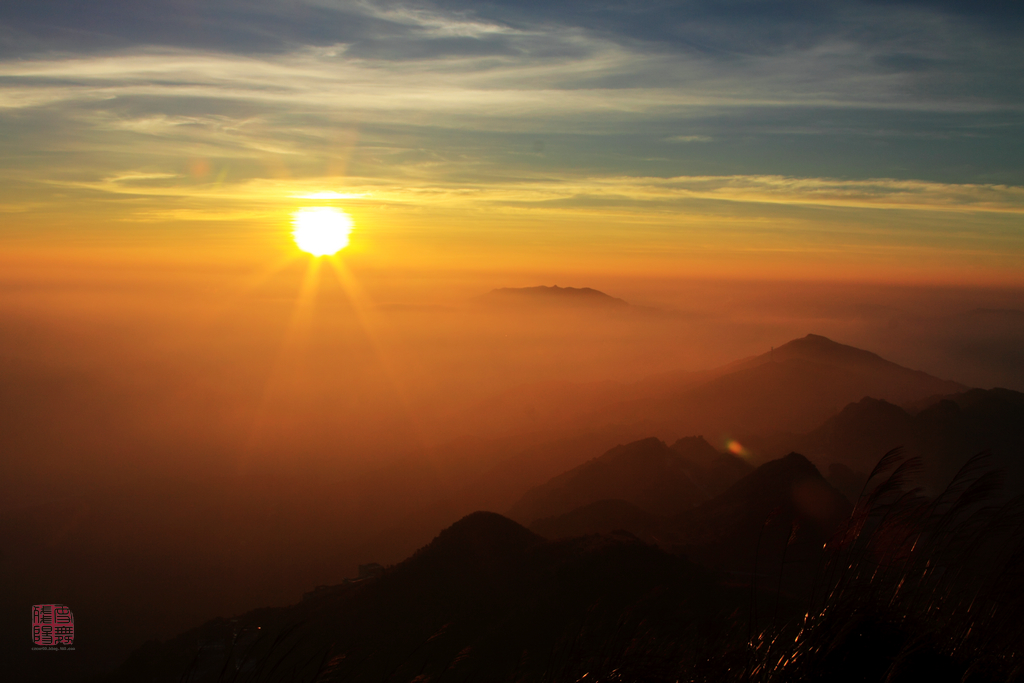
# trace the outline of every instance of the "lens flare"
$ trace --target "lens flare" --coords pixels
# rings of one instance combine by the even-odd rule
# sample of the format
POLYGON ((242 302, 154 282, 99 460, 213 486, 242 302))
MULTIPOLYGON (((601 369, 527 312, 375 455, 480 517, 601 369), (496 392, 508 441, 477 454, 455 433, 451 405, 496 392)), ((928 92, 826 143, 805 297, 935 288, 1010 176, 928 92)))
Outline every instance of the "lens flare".
POLYGON ((293 228, 292 234, 295 242, 299 249, 315 256, 326 256, 335 254, 349 244, 349 235, 353 226, 351 217, 343 211, 332 207, 303 207, 294 212, 292 220, 293 228))
POLYGON ((735 455, 742 457, 746 457, 750 455, 750 451, 743 446, 737 439, 728 439, 726 442, 726 446, 729 451, 735 455))

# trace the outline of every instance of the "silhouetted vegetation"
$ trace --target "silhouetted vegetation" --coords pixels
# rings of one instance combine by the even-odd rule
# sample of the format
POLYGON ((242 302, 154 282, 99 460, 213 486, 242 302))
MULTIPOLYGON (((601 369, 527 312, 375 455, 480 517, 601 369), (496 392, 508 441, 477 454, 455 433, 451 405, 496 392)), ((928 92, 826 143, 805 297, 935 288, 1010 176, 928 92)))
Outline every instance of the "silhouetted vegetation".
POLYGON ((866 492, 862 494, 848 520, 824 548, 814 596, 803 618, 760 631, 749 645, 751 661, 748 675, 752 680, 903 681, 1011 680, 1021 673, 1022 593, 1019 587, 1024 561, 1024 501, 1020 496, 995 503, 1002 475, 990 468, 988 452, 969 459, 943 493, 928 500, 912 485, 922 463, 896 450, 887 454, 872 472, 866 492))

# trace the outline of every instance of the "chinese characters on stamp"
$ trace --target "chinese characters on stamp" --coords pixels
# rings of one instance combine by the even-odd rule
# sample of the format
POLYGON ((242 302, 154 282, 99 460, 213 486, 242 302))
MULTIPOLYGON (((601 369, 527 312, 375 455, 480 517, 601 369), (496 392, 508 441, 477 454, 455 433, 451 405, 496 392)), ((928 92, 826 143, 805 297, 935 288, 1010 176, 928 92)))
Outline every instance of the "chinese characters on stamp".
POLYGON ((72 611, 67 606, 60 604, 40 604, 32 606, 32 639, 34 644, 38 646, 49 646, 72 645, 74 640, 74 617, 72 611))

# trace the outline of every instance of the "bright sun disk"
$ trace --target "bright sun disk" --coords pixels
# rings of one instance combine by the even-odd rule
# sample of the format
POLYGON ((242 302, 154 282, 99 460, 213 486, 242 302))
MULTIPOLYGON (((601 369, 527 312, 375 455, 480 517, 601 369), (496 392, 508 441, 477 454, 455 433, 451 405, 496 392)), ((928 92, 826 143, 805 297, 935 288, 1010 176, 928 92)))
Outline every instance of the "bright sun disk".
POLYGON ((299 249, 315 256, 333 255, 349 244, 349 235, 353 226, 351 217, 339 209, 331 207, 303 207, 294 212, 292 219, 293 228, 292 235, 299 249))

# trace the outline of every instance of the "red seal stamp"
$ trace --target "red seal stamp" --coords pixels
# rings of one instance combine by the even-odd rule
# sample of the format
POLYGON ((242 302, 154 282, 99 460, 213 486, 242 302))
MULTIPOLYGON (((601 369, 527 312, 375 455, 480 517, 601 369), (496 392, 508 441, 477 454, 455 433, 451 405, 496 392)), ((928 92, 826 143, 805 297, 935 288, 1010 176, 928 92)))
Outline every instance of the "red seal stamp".
POLYGON ((41 604, 32 606, 32 639, 34 644, 38 646, 51 646, 72 645, 74 640, 74 617, 72 611, 67 606, 60 604, 41 604))

